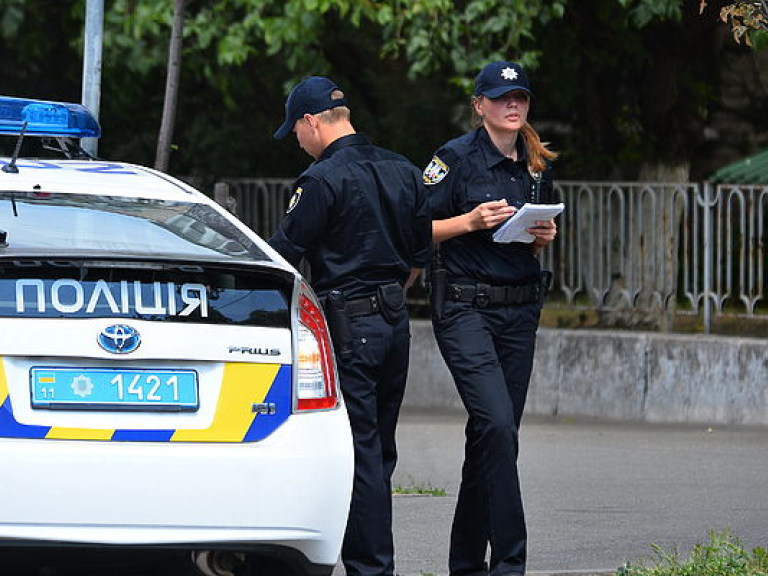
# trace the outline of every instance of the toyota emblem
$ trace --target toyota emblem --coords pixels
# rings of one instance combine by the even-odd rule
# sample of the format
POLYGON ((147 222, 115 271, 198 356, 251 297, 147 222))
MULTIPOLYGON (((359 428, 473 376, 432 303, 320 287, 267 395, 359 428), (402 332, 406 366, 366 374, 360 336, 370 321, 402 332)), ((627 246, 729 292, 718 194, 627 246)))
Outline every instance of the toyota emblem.
POLYGON ((116 354, 126 354, 135 351, 139 346, 141 342, 141 338, 137 330, 125 324, 115 324, 105 328, 98 334, 98 343, 105 351, 116 354))

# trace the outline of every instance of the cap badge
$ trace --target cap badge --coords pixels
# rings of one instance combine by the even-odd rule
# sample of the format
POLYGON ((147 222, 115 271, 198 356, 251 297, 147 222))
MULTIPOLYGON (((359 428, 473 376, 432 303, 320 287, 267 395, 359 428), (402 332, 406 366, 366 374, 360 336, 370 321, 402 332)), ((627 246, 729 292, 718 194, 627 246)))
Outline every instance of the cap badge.
POLYGON ((429 164, 423 172, 423 180, 426 185, 433 185, 438 183, 449 173, 449 168, 439 157, 434 156, 429 164))
POLYGON ((512 81, 517 79, 518 75, 517 71, 510 67, 506 67, 501 71, 501 75, 503 79, 512 81))

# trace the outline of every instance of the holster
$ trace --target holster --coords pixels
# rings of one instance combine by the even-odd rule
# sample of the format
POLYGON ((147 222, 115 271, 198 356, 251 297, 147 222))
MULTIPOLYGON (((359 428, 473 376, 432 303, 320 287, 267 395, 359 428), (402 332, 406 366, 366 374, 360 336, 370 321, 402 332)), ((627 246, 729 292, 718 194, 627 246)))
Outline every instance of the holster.
POLYGON ((332 290, 326 298, 325 312, 329 325, 331 338, 336 352, 340 358, 348 358, 352 353, 352 349, 353 339, 350 320, 346 308, 346 300, 342 292, 337 290, 332 290))
POLYGON ((428 276, 427 291, 429 297, 432 315, 437 319, 441 319, 443 311, 447 287, 446 272, 444 268, 431 268, 428 276))
POLYGON ((433 246, 432 258, 427 277, 427 293, 429 297, 432 315, 438 320, 442 318, 447 288, 447 277, 445 268, 443 267, 440 243, 433 246))
POLYGON ((377 295, 380 306, 380 312, 382 316, 388 323, 393 324, 397 321, 401 313, 406 308, 406 302, 404 292, 402 286, 397 283, 377 286, 377 295))

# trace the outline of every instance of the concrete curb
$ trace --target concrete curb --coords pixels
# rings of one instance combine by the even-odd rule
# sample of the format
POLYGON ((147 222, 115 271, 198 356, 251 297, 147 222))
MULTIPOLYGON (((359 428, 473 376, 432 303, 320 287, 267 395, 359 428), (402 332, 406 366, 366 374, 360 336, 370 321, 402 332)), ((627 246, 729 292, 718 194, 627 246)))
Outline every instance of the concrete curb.
MULTIPOLYGON (((768 426, 768 339, 591 330, 539 329, 537 339, 537 348, 526 410, 528 414, 567 416, 662 423, 696 423, 700 424, 768 426)), ((409 378, 403 407, 425 410, 445 409, 463 411, 463 407, 435 342, 429 320, 414 320, 411 324, 412 339, 409 378)))

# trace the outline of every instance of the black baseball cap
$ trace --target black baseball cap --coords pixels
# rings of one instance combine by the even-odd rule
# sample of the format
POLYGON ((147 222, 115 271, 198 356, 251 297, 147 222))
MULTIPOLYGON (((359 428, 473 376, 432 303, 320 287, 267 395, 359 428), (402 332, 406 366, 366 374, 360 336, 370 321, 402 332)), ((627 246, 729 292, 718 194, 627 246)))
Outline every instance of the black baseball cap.
POLYGON ((521 90, 526 92, 531 96, 533 95, 530 89, 528 77, 523 68, 518 63, 503 61, 496 61, 486 65, 477 76, 475 82, 475 96, 483 95, 489 98, 497 98, 513 90, 521 90))
POLYGON ((282 124, 273 134, 274 138, 281 139, 291 132, 296 122, 306 114, 317 114, 326 110, 341 106, 347 106, 347 98, 332 99, 331 95, 334 90, 341 90, 334 82, 328 78, 319 76, 312 76, 297 84, 291 91, 286 100, 285 107, 285 118, 282 124))

